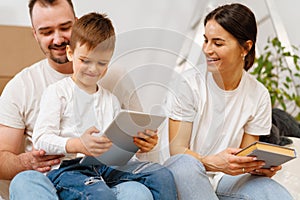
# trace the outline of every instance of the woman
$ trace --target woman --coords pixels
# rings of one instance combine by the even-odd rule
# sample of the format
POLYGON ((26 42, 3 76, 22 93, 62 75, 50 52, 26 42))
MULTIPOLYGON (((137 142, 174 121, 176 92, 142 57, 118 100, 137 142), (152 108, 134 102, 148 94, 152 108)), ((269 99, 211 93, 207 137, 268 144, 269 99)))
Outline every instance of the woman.
POLYGON ((270 178, 282 167, 278 166, 267 169, 263 168, 264 162, 251 157, 239 157, 234 155, 241 149, 258 140, 260 135, 268 135, 271 127, 271 105, 268 92, 264 86, 246 72, 253 64, 255 56, 255 46, 257 31, 255 16, 250 9, 243 5, 235 3, 218 7, 207 15, 204 22, 205 28, 203 51, 206 57, 207 67, 193 68, 183 72, 183 79, 178 81, 178 90, 167 100, 170 111, 169 129, 170 151, 172 157, 165 163, 174 174, 180 199, 190 200, 195 199, 277 199, 293 199, 286 189, 270 178))

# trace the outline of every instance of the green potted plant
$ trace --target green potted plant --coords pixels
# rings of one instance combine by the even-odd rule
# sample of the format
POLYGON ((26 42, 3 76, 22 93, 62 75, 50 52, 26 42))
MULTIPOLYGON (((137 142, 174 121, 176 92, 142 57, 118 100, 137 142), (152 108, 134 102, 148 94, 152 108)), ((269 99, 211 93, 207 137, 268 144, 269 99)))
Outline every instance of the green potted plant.
MULTIPOLYGON (((299 56, 296 54, 286 50, 277 37, 271 39, 269 38, 263 52, 255 61, 254 69, 250 72, 268 89, 271 98, 272 106, 279 105, 285 110, 288 109, 286 105, 287 101, 292 101, 296 106, 300 107, 300 96, 297 92, 297 90, 300 86, 295 80, 296 78, 300 78, 299 56), (291 70, 286 61, 286 59, 292 59, 296 70, 291 70), (293 86, 296 90, 291 90, 293 86)), ((298 53, 298 48, 294 46, 292 48, 298 53)), ((295 117, 298 120, 300 120, 300 113, 295 117)))

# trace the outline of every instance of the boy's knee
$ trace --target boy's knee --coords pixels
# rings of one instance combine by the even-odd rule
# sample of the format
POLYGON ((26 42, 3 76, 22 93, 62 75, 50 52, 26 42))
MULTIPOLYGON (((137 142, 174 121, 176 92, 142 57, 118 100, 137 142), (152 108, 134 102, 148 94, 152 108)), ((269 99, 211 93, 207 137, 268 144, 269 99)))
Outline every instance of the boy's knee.
POLYGON ((112 188, 112 189, 119 199, 132 199, 132 197, 135 197, 135 199, 144 200, 153 200, 153 197, 151 192, 144 184, 134 181, 127 181, 129 182, 124 182, 117 185, 112 188))

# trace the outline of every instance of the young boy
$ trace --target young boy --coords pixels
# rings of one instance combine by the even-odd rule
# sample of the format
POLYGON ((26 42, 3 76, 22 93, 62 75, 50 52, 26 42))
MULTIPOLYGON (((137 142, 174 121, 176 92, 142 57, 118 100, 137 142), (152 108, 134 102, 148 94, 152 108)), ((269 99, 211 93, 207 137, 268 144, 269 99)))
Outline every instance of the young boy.
MULTIPOLYGON (((99 156, 110 148, 112 144, 110 140, 104 136, 94 135, 105 129, 118 113, 121 108, 117 99, 113 94, 101 87, 98 82, 105 74, 113 53, 115 45, 115 33, 111 21, 104 15, 94 13, 90 13, 82 17, 76 21, 73 27, 69 46, 67 46, 67 56, 69 60, 73 62, 73 75, 49 86, 45 91, 42 97, 40 105, 40 111, 35 126, 33 134, 33 139, 34 147, 38 149, 43 149, 49 154, 61 154, 65 155, 65 159, 60 165, 58 169, 52 169, 47 175, 56 188, 58 194, 61 199, 82 199, 88 197, 91 199, 116 199, 116 195, 111 188, 126 181, 136 181, 147 187, 151 192, 151 198, 158 199, 176 199, 176 189, 172 173, 160 165, 152 163, 130 162, 126 165, 119 168, 105 165, 99 162, 99 165, 89 166, 84 166, 79 164, 80 158, 75 158, 79 155, 99 156)), ((135 138, 137 146, 143 149, 143 141, 135 138)))

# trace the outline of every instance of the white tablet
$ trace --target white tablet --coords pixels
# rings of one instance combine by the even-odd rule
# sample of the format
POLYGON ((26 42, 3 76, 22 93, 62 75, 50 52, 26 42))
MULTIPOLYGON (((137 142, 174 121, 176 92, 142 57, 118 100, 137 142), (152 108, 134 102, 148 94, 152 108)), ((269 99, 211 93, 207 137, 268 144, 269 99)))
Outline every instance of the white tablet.
POLYGON ((111 148, 106 152, 98 157, 86 156, 80 161, 81 164, 86 165, 96 165, 102 163, 106 165, 111 165, 118 166, 125 165, 133 156, 137 152, 138 148, 133 141, 133 136, 137 136, 137 132, 143 132, 147 129, 153 130, 157 130, 158 128, 166 118, 165 116, 155 115, 147 113, 125 110, 121 110, 117 116, 111 123, 103 133, 111 140, 113 144, 111 148))

